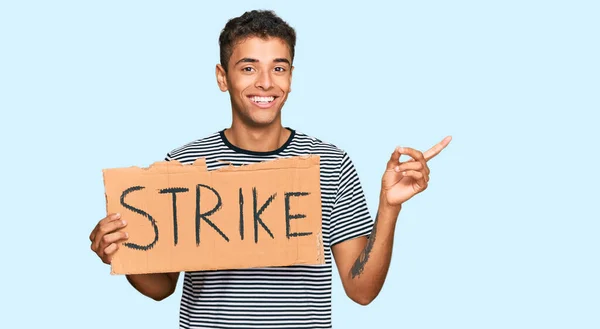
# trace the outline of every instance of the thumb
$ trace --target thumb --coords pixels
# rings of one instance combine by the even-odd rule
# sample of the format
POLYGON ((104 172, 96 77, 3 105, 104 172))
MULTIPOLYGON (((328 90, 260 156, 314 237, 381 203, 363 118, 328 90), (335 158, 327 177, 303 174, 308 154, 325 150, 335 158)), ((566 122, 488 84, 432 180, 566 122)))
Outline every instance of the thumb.
POLYGON ((399 165, 399 161, 401 153, 401 147, 397 146, 399 147, 396 147, 391 155, 389 160, 387 164, 386 170, 391 171, 392 171, 399 165))

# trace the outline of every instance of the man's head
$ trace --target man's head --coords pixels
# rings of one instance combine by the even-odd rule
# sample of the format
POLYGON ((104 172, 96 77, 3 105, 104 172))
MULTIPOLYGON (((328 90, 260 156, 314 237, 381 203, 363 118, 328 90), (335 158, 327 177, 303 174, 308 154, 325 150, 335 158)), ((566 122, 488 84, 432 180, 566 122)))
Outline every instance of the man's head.
POLYGON ((228 21, 219 38, 220 50, 220 62, 217 66, 216 71, 218 86, 223 91, 229 91, 232 104, 234 120, 242 120, 244 124, 255 126, 263 126, 277 123, 280 118, 280 112, 291 89, 291 81, 296 37, 294 29, 271 11, 251 11, 245 13, 241 16, 228 21))
POLYGON ((238 17, 229 20, 222 31, 219 38, 220 54, 220 62, 227 73, 230 58, 232 54, 234 46, 239 42, 244 40, 249 37, 270 38, 278 38, 284 41, 289 48, 291 60, 294 59, 295 52, 296 34, 294 29, 272 11, 262 10, 249 11, 238 17))

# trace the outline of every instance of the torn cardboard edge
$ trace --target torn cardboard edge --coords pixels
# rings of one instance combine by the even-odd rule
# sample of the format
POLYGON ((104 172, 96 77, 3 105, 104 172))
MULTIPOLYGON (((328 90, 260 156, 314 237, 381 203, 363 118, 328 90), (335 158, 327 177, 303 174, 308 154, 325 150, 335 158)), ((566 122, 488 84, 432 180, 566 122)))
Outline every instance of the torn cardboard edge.
POLYGON ((296 156, 276 159, 255 163, 236 165, 226 161, 217 161, 228 165, 214 169, 208 170, 205 157, 199 157, 191 163, 182 163, 177 160, 163 161, 158 161, 153 163, 146 167, 135 166, 103 169, 103 174, 109 171, 116 170, 129 171, 134 172, 139 171, 149 173, 164 173, 167 167, 170 173, 179 172, 181 171, 186 172, 192 168, 196 168, 200 171, 218 172, 227 171, 254 171, 261 170, 290 168, 292 166, 296 168, 307 168, 320 163, 320 156, 316 155, 306 155, 302 156, 296 156))

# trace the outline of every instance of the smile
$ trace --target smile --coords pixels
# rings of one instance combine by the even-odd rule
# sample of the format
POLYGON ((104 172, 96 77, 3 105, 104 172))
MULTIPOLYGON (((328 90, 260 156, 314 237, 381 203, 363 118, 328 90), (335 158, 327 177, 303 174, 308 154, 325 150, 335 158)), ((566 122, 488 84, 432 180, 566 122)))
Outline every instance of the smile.
POLYGON ((277 97, 273 96, 249 96, 248 98, 255 104, 260 107, 263 108, 267 108, 271 106, 277 97))
POLYGON ((275 98, 274 96, 266 97, 254 96, 250 96, 252 97, 249 97, 252 102, 264 104, 271 103, 275 98))

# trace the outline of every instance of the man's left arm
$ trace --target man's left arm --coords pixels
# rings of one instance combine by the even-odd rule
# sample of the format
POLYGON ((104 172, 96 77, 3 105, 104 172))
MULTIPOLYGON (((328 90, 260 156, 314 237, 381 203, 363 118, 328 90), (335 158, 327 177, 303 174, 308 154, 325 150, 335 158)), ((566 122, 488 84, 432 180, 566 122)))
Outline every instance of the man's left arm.
POLYGON ((379 293, 385 281, 391 260, 396 222, 400 210, 381 206, 381 202, 369 237, 363 236, 342 242, 333 246, 332 250, 345 292, 355 302, 362 305, 366 305, 373 301, 379 293))
POLYGON ((425 190, 428 184, 430 171, 426 162, 442 151, 450 143, 451 137, 446 137, 439 143, 424 153, 411 148, 398 148, 392 153, 383 177, 377 213, 370 235, 359 237, 335 244, 332 248, 333 255, 346 293, 352 300, 362 305, 367 305, 375 299, 381 290, 385 281, 391 261, 396 223, 403 204, 415 195, 425 190), (404 162, 399 162, 401 154, 405 154, 413 158, 404 162))

